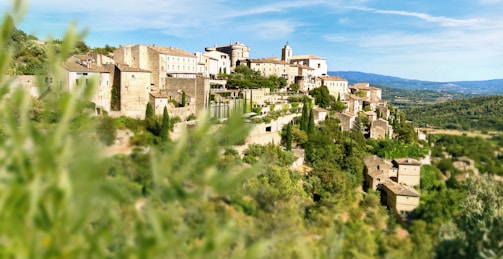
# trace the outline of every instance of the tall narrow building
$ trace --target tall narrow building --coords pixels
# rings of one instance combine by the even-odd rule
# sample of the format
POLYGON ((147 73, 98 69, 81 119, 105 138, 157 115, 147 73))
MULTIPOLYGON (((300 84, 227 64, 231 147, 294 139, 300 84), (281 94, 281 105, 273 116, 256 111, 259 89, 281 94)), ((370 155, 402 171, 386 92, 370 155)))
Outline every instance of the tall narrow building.
POLYGON ((290 63, 291 59, 293 55, 293 51, 291 47, 288 45, 288 41, 285 46, 282 49, 282 60, 286 62, 286 63, 290 63))

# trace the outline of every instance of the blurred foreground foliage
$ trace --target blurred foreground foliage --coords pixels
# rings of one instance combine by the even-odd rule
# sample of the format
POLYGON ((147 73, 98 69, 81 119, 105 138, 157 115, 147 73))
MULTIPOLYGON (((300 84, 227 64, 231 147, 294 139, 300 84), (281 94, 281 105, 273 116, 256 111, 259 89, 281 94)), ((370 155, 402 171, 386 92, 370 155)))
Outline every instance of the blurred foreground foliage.
MULTIPOLYGON (((214 125, 208 117, 201 116, 194 127, 175 140, 161 138, 148 141, 141 138, 131 140, 138 147, 129 154, 110 155, 105 153, 105 146, 114 143, 115 130, 128 128, 137 136, 153 131, 152 122, 123 118, 95 117, 88 101, 96 84, 84 85, 70 93, 54 90, 41 100, 35 100, 23 88, 13 87, 6 75, 13 52, 6 48, 0 55, 0 258, 400 258, 497 257, 502 255, 502 187, 500 182, 490 181, 486 178, 470 180, 464 184, 443 182, 440 169, 433 167, 423 167, 421 183, 423 195, 417 219, 406 230, 397 225, 393 216, 381 205, 379 192, 360 192, 363 181, 363 157, 370 152, 392 158, 405 155, 421 157, 427 150, 417 144, 409 129, 402 127, 403 137, 397 141, 366 141, 359 131, 342 132, 337 120, 329 119, 305 132, 296 125, 292 126, 292 139, 296 145, 305 148, 305 162, 310 169, 300 172, 289 167, 295 159, 292 151, 273 145, 250 145, 241 155, 233 146, 244 141, 248 131, 240 115, 232 116, 224 125, 214 125)), ((62 76, 59 64, 73 51, 83 35, 70 26, 59 51, 48 53, 47 72, 57 80, 62 76)), ((0 33, 0 46, 8 46, 9 35, 21 12, 21 1, 16 1, 13 14, 2 21, 0 33)), ((166 118, 163 132, 167 132, 175 120, 166 118)), ((44 85, 42 76, 38 85, 44 85)))

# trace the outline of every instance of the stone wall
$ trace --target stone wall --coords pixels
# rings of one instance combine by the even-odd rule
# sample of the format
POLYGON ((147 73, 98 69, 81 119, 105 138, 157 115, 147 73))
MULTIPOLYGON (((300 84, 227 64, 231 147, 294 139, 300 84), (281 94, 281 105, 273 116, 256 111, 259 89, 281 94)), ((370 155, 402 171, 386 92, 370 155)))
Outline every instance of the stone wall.
POLYGON ((190 107, 191 105, 196 114, 205 109, 207 105, 210 88, 209 78, 207 78, 200 76, 195 77, 197 78, 180 78, 166 77, 166 88, 162 92, 169 96, 173 99, 176 97, 175 93, 185 91, 188 100, 190 96, 191 98, 195 98, 195 103, 190 103, 190 107))
POLYGON ((145 114, 146 106, 149 101, 150 83, 150 73, 140 72, 120 72, 120 87, 121 85, 120 96, 121 101, 120 104, 120 109, 123 115, 135 118, 144 119, 145 114))

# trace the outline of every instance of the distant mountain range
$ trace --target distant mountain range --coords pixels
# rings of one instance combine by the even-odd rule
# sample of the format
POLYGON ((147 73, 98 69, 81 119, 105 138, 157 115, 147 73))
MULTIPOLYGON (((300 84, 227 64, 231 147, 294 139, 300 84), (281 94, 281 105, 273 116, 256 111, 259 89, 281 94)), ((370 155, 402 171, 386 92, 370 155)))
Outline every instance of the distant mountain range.
POLYGON ((350 85, 358 82, 368 82, 372 85, 385 86, 407 90, 431 90, 462 93, 469 95, 484 95, 503 94, 503 79, 499 79, 480 81, 467 81, 445 82, 438 82, 415 80, 401 78, 397 77, 368 73, 353 71, 329 71, 328 74, 334 76, 339 76, 347 80, 350 85))

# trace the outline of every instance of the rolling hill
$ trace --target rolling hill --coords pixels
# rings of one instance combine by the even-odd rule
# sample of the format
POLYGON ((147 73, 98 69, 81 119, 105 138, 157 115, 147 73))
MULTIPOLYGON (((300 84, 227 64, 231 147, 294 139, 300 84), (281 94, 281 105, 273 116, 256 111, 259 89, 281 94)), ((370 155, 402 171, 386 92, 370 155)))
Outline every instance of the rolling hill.
POLYGON ((329 75, 339 76, 347 79, 350 84, 358 82, 368 82, 373 85, 379 85, 408 90, 429 90, 451 92, 461 93, 469 95, 484 95, 503 94, 503 79, 499 79, 480 81, 466 81, 444 82, 438 82, 415 80, 369 73, 353 71, 328 71, 329 75))

